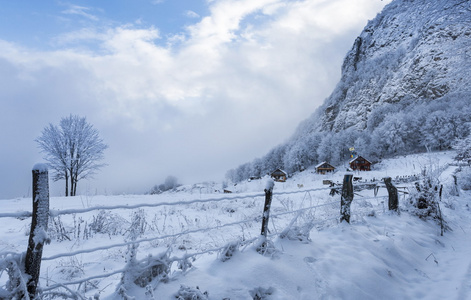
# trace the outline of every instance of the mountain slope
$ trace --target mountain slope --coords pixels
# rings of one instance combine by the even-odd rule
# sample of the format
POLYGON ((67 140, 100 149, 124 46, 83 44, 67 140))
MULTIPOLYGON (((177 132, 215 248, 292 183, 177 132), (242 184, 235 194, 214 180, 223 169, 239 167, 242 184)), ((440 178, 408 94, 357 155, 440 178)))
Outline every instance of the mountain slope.
POLYGON ((393 1, 373 20, 369 22, 347 55, 343 64, 341 81, 323 107, 320 122, 316 124, 323 131, 338 131, 353 127, 360 129, 366 129, 368 117, 372 111, 386 103, 395 103, 406 100, 418 102, 438 100, 450 93, 471 93, 471 2, 460 0, 445 1, 407 0, 393 1))
POLYGON ((229 171, 228 178, 236 182, 250 177, 264 175, 279 167, 292 173, 324 161, 339 165, 350 157, 349 148, 354 147, 358 153, 374 162, 386 157, 435 150, 449 149, 457 139, 464 139, 471 131, 471 1, 455 0, 395 0, 385 7, 375 19, 370 21, 356 40, 344 60, 341 79, 332 93, 311 117, 301 123, 292 137, 288 142, 275 148, 262 158, 229 171))

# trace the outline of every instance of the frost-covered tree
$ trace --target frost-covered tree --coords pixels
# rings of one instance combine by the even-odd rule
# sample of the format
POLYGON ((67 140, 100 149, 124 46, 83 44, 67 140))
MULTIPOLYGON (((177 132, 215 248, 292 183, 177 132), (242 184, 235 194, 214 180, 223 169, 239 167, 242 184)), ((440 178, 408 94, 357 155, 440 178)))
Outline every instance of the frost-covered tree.
POLYGON ((449 148, 451 143, 454 138, 452 129, 453 129, 449 121, 449 113, 442 111, 436 111, 428 115, 425 122, 422 127, 423 144, 426 148, 437 149, 441 150, 449 148))
POLYGON ((298 142, 291 146, 284 156, 284 165, 286 170, 290 173, 301 171, 307 166, 309 166, 309 162, 307 156, 307 151, 305 143, 298 142))
POLYGON ((333 147, 331 143, 333 138, 334 134, 330 133, 326 133, 322 138, 317 149, 317 157, 318 155, 319 162, 326 161, 332 162, 332 155, 333 147))
POLYGON ((457 140, 453 148, 457 151, 454 159, 460 162, 464 162, 470 164, 471 166, 471 136, 466 137, 468 138, 457 140))
POLYGON ((262 159, 258 158, 257 158, 252 162, 251 171, 251 176, 256 177, 263 177, 263 163, 262 159))
POLYGON ((397 114, 395 115, 391 115, 385 119, 381 126, 378 127, 375 131, 375 138, 378 143, 382 145, 385 153, 391 155, 400 153, 404 150, 405 146, 403 134, 405 133, 405 131, 403 119, 403 115, 397 114))
POLYGON ((75 115, 71 115, 61 119, 59 126, 51 124, 44 128, 40 137, 35 140, 38 144, 40 149, 45 155, 44 159, 47 161, 50 168, 54 172, 53 181, 65 179, 65 196, 76 196, 77 182, 82 179, 89 178, 97 172, 105 164, 98 163, 104 159, 104 151, 108 147, 100 137, 98 132, 91 124, 87 123, 86 118, 75 115))
POLYGON ((453 145, 453 141, 465 138, 471 134, 471 108, 468 94, 457 93, 448 95, 439 101, 419 101, 411 96, 407 96, 398 103, 385 103, 373 109, 366 121, 366 128, 356 126, 346 127, 350 121, 344 120, 345 129, 337 131, 324 128, 316 122, 320 117, 320 111, 315 112, 311 118, 302 122, 293 137, 287 142, 274 148, 263 157, 250 163, 244 164, 235 169, 228 172, 227 177, 237 182, 259 173, 266 174, 280 168, 292 173, 326 160, 334 165, 343 163, 349 159, 349 148, 353 146, 358 153, 372 161, 378 161, 383 158, 432 150, 441 150, 448 149, 453 145))
POLYGON ((180 186, 180 185, 178 182, 178 178, 174 176, 171 175, 167 176, 163 184, 156 185, 150 190, 150 194, 159 194, 166 191, 172 190, 180 186))
POLYGON ((365 132, 361 132, 354 142, 353 147, 354 145, 354 148, 357 153, 361 153, 370 159, 371 159, 371 150, 370 146, 371 142, 371 135, 365 132))

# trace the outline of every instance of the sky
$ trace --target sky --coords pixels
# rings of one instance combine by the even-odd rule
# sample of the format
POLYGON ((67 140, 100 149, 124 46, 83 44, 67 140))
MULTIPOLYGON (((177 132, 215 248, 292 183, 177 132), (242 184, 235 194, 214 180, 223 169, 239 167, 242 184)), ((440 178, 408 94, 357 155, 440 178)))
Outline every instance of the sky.
MULTIPOLYGON (((117 194, 144 193, 170 175, 187 184, 211 180, 222 181, 228 170, 263 155, 289 138, 300 122, 309 117, 332 91, 340 77, 340 68, 344 57, 363 28, 389 1, 369 0, 197 0, 11 1, 2 0, 0 7, 0 199, 31 196, 31 168, 44 159, 35 140, 48 124, 58 124, 61 118, 74 114, 83 117, 96 128, 109 148, 105 152, 105 166, 92 179, 79 181, 77 194, 117 194)), ((51 182, 51 196, 63 196, 64 181, 51 182)))

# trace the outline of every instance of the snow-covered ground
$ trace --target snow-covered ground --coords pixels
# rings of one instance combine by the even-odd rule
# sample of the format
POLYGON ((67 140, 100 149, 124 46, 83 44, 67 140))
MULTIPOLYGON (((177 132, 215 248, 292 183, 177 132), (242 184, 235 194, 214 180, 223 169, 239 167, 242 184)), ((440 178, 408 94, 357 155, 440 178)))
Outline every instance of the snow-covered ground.
MULTIPOLYGON (((233 193, 224 195, 219 184, 204 184, 180 187, 178 192, 170 192, 158 195, 84 196, 50 198, 50 206, 54 213, 70 209, 82 210, 82 213, 56 215, 49 223, 51 244, 45 245, 41 270, 41 287, 47 297, 52 292, 75 293, 85 299, 96 296, 100 299, 122 299, 116 292, 123 274, 119 271, 130 267, 126 263, 131 229, 139 228, 134 234, 140 242, 136 257, 140 261, 151 255, 155 258, 164 253, 172 263, 170 272, 164 282, 155 279, 143 288, 126 282, 126 294, 137 299, 172 299, 200 293, 201 299, 471 299, 471 244, 470 193, 461 191, 460 196, 450 195, 452 173, 456 167, 446 165, 452 162, 453 152, 442 152, 389 159, 375 166, 373 171, 353 174, 364 183, 387 176, 398 179, 418 174, 425 168, 442 168, 441 182, 445 185, 441 207, 444 218, 451 229, 441 236, 440 226, 433 220, 423 221, 407 211, 406 195, 400 194, 400 215, 387 211, 387 192, 383 187, 375 198, 373 190, 363 190, 355 194, 352 206, 352 223, 338 223, 340 195, 331 196, 322 181, 326 179, 341 183, 346 166, 338 166, 336 173, 324 176, 316 174, 310 169, 292 176, 286 183, 275 183, 269 226, 269 239, 273 244, 272 252, 262 255, 255 249, 260 233, 266 178, 227 186, 233 193), (226 261, 221 248, 235 242, 235 250, 226 261), (298 234, 298 239, 280 238, 280 234, 287 228, 298 234), (64 289, 47 290, 57 284, 72 281, 79 282, 64 289), (151 205, 138 209, 126 209, 122 206, 137 206, 142 203, 151 205), (97 206, 107 206, 111 209, 89 210, 97 206), (115 272, 111 277, 99 277, 115 272), (75 252, 79 254, 71 256, 64 255, 75 252)), ((29 230, 30 218, 6 218, 0 218, 0 259, 26 250, 29 230)), ((31 199, 19 199, 0 200, 1 213, 14 213, 31 210, 31 199)), ((3 288, 9 276, 2 270, 0 284, 3 288)), ((406 187, 411 184, 402 183, 395 185, 406 187)))

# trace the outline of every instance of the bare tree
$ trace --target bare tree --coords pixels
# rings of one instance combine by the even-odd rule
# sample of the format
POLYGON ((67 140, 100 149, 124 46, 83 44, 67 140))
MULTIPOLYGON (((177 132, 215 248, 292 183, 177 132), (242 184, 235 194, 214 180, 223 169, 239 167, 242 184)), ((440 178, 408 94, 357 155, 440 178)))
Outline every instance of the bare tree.
POLYGON ((98 163, 104 159, 104 151, 108 147, 99 136, 98 131, 90 124, 86 122, 86 118, 75 115, 71 115, 61 119, 59 126, 51 124, 44 128, 40 137, 35 140, 39 145, 41 152, 45 153, 45 159, 53 173, 53 181, 65 179, 65 196, 76 196, 77 184, 79 180, 91 177, 98 170, 105 165, 98 163), (69 182, 70 184, 70 194, 69 191, 69 182))

